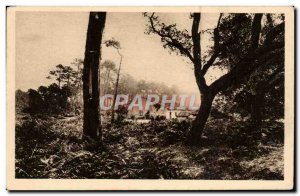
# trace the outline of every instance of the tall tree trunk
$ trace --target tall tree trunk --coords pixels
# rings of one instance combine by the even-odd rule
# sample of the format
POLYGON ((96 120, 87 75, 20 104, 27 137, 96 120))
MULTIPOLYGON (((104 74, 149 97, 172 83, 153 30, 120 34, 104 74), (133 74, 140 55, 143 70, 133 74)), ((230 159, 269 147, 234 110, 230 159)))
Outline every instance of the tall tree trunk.
POLYGON ((200 145, 201 137, 211 110, 212 104, 214 97, 214 96, 208 93, 206 94, 201 95, 201 104, 197 115, 194 121, 193 121, 189 136, 188 135, 188 140, 189 144, 194 145, 200 145))
POLYGON ((99 65, 101 57, 101 46, 102 36, 105 25, 106 16, 106 12, 91 12, 89 18, 89 23, 88 25, 87 36, 85 54, 83 73, 83 95, 84 107, 83 138, 85 141, 90 139, 95 140, 97 137, 102 138, 101 125, 99 114, 99 85, 98 81, 99 75, 98 76, 99 65))

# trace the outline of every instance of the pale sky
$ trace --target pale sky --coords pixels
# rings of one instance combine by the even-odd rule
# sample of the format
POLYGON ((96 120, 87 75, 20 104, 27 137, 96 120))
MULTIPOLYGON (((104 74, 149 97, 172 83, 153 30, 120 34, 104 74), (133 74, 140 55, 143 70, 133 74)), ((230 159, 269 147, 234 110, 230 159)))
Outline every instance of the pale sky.
MULTIPOLYGON (((54 69, 57 64, 70 65, 74 58, 84 58, 86 35, 89 13, 87 12, 17 12, 16 17, 16 88, 23 90, 31 88, 35 89, 41 85, 47 85, 54 82, 46 79, 50 70, 54 69)), ((123 57, 122 72, 127 73, 131 75, 138 80, 142 79, 149 81, 163 82, 169 86, 176 85, 182 92, 191 93, 199 93, 196 84, 193 72, 192 67, 187 58, 170 54, 167 50, 163 48, 159 37, 155 35, 149 35, 143 34, 146 28, 147 20, 142 15, 142 13, 108 13, 105 26, 104 41, 113 37, 121 43, 123 57)), ((190 31, 192 21, 189 17, 189 13, 175 14, 167 14, 157 13, 166 24, 176 23, 179 28, 185 28, 190 31)), ((201 29, 215 28, 219 14, 202 14, 201 21, 201 29)), ((102 60, 110 59, 118 65, 119 57, 114 49, 106 48, 103 44, 102 49, 102 60)), ((204 49, 211 42, 207 36, 203 36, 201 45, 204 49)), ((221 75, 220 71, 211 71, 215 75, 221 75)))

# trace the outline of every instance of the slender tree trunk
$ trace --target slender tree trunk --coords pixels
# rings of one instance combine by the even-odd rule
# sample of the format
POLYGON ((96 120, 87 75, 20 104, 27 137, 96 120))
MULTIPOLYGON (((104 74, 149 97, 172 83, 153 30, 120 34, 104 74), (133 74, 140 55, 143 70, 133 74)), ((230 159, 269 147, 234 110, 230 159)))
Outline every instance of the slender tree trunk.
POLYGON ((60 67, 59 69, 59 74, 58 83, 59 89, 61 86, 61 71, 62 71, 60 67))
POLYGON ((262 117, 262 111, 264 103, 264 97, 265 93, 263 91, 259 91, 254 95, 253 100, 251 107, 251 121, 249 133, 253 138, 253 141, 257 141, 261 139, 261 135, 262 117))
POLYGON ((264 92, 257 92, 254 96, 252 105, 251 110, 251 122, 253 126, 257 127, 257 129, 260 129, 261 125, 262 117, 262 108, 264 104, 264 92))
POLYGON ((111 120, 111 124, 113 124, 115 119, 114 118, 115 112, 115 108, 114 110, 116 99, 118 92, 119 79, 121 67, 122 61, 122 55, 119 56, 121 56, 119 68, 117 73, 117 77, 115 89, 113 102, 111 112, 112 110, 111 120))
POLYGON ((110 70, 108 70, 107 73, 104 84, 103 95, 105 95, 109 85, 108 86, 110 74, 110 70))
POLYGON ((100 126, 101 124, 99 116, 99 85, 98 76, 99 65, 101 57, 101 46, 102 36, 105 24, 106 16, 106 12, 91 12, 89 18, 89 23, 88 25, 87 36, 85 54, 83 73, 83 90, 84 112, 83 135, 83 140, 96 140, 97 136, 102 137, 101 127, 100 126))
POLYGON ((195 119, 192 124, 192 125, 188 139, 189 144, 194 145, 199 145, 201 140, 201 137, 211 110, 212 104, 214 98, 215 97, 211 95, 207 93, 208 94, 205 94, 201 95, 201 104, 197 115, 195 119))
MULTIPOLYGON (((76 93, 74 97, 74 106, 75 104, 77 108, 77 104, 79 103, 80 92, 82 91, 80 91, 81 87, 80 82, 80 64, 78 63, 77 67, 77 71, 76 84, 74 85, 78 85, 76 87, 76 93)), ((75 112, 77 111, 75 110, 74 110, 75 112)))
POLYGON ((106 92, 109 88, 109 81, 110 77, 109 79, 110 75, 110 70, 108 70, 107 81, 106 81, 105 94, 106 92))

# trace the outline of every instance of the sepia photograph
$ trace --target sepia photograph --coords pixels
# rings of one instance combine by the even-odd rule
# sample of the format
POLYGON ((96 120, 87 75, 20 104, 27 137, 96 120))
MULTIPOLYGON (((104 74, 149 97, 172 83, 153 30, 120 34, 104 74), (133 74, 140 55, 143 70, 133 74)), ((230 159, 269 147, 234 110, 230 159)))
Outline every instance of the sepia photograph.
POLYGON ((242 190, 284 190, 293 189, 294 167, 294 7, 17 7, 7 7, 7 181, 7 190, 242 190))

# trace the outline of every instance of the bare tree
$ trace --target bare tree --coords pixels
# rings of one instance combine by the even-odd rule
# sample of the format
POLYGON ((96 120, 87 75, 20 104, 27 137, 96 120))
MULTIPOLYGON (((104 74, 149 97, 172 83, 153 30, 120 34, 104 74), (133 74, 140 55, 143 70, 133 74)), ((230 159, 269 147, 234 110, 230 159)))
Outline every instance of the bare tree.
POLYGON ((119 67, 117 73, 117 77, 115 87, 113 102, 111 112, 111 123, 114 123, 114 118, 115 118, 114 116, 115 112, 114 108, 115 108, 116 99, 118 92, 119 81, 121 68, 123 56, 120 52, 121 46, 120 48, 120 43, 117 41, 113 39, 109 40, 108 39, 105 43, 107 47, 112 47, 116 49, 119 56, 120 56, 120 60, 119 67))

